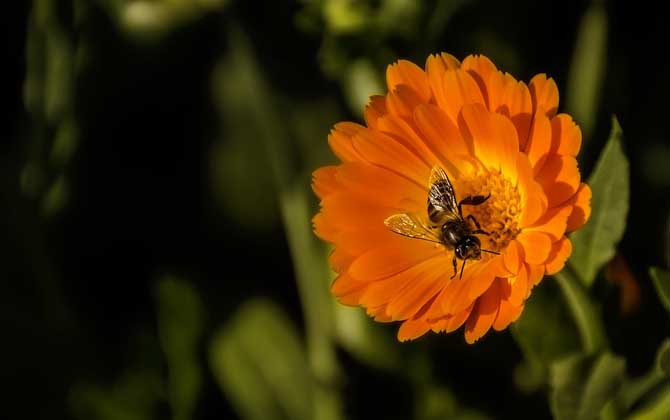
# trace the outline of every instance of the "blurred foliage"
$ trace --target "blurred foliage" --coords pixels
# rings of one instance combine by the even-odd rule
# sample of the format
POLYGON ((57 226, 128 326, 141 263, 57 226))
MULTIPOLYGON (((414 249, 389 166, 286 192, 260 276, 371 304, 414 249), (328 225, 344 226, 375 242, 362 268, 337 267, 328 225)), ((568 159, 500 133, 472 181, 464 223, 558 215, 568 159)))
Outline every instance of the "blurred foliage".
MULTIPOLYGON (((83 326, 62 341, 72 340, 64 367, 56 357, 24 375, 31 384, 61 374, 70 415, 50 412, 48 418, 149 420, 159 418, 326 419, 364 418, 465 419, 509 418, 606 419, 664 419, 670 417, 670 344, 662 325, 670 305, 670 277, 667 270, 670 240, 657 233, 660 218, 667 218, 667 200, 658 205, 653 197, 668 197, 667 132, 654 110, 663 109, 663 100, 648 103, 644 90, 625 108, 620 59, 632 55, 613 29, 624 14, 619 6, 596 0, 582 6, 522 3, 517 7, 459 0, 304 0, 296 2, 247 2, 227 0, 120 0, 74 1, 34 0, 27 13, 22 84, 22 129, 17 129, 17 151, 4 160, 7 173, 14 170, 22 199, 7 200, 7 214, 42 215, 16 226, 20 251, 8 254, 29 261, 17 269, 8 261, 8 279, 21 290, 0 296, 50 295, 59 281, 83 326), (557 77, 565 106, 584 131, 582 163, 593 191, 591 222, 571 237, 575 251, 566 269, 535 287, 521 318, 510 328, 512 334, 493 334, 471 347, 457 334, 429 337, 412 343, 398 344, 394 327, 373 322, 358 308, 342 307, 329 294, 328 249, 313 236, 310 219, 317 207, 308 187, 313 169, 334 162, 325 138, 333 123, 347 119, 359 121, 369 95, 384 93, 384 67, 402 56, 421 64, 427 54, 440 51, 486 53, 504 70, 524 78, 539 69, 557 77), (126 126, 130 141, 103 145, 99 133, 111 127, 91 129, 96 111, 113 115, 106 123, 122 126, 136 114, 151 115, 168 128, 195 99, 210 113, 174 132, 126 126), (640 284, 642 304, 627 325, 612 303, 613 287, 602 280, 603 269, 617 252, 624 254, 640 284), (112 184, 84 183, 101 160, 104 170, 126 171, 146 192, 145 202, 121 196, 122 205, 91 206, 91 194, 112 184), (109 256, 96 272, 124 273, 112 285, 103 283, 82 268, 95 252, 109 256), (173 211, 156 206, 157 214, 142 209, 160 186, 168 192, 173 211), (183 59, 205 69, 204 83, 170 68, 183 59), (97 309, 98 301, 111 291, 125 300, 97 309), (141 179, 157 168, 166 185, 154 185, 141 179), (98 90, 96 70, 118 83, 98 90), (607 137, 608 113, 620 115, 626 138, 616 118, 607 137), (166 218, 153 232, 141 223, 166 218), (191 181, 169 176, 200 171, 191 181), (103 61, 116 48, 119 64, 103 61), (124 238, 116 248, 108 245, 115 233, 124 238), (112 223, 95 212, 102 208, 117 222, 112 223), (190 214, 184 200, 200 200, 190 214), (143 145, 152 151, 131 160, 143 145), (181 277, 158 275, 154 273, 188 273, 181 277), (186 198, 177 193, 201 189, 186 198)), ((26 331, 23 300, 2 306, 2 315, 26 331)), ((628 82, 635 93, 647 81, 628 82)))
POLYGON ((571 235, 574 250, 570 260, 570 264, 587 286, 591 286, 595 280, 596 274, 603 265, 614 257, 617 245, 624 233, 629 206, 629 163, 622 146, 622 131, 617 120, 613 117, 612 126, 609 138, 592 173, 587 181, 593 192, 592 201, 592 212, 588 223, 581 229, 571 235))

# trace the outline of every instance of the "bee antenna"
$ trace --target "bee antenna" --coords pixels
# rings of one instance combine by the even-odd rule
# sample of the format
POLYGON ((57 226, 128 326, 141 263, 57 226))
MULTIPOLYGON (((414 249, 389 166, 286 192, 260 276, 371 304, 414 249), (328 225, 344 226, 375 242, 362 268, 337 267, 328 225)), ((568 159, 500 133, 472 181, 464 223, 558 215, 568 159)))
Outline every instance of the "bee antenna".
POLYGON ((500 254, 499 252, 483 249, 481 249, 481 251, 497 255, 501 255, 500 254))

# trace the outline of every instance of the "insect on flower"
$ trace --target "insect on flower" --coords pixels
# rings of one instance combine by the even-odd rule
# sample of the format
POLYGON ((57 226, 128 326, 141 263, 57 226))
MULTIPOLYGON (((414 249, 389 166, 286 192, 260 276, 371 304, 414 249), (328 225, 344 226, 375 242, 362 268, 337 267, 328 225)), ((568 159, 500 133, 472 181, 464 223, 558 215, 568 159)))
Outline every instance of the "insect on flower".
POLYGON ((476 234, 490 234, 484 231, 474 215, 470 214, 464 220, 462 212, 462 205, 480 205, 490 198, 490 194, 486 196, 481 195, 467 196, 460 201, 456 200, 456 193, 445 171, 439 165, 432 168, 429 184, 429 188, 427 208, 428 212, 428 223, 422 221, 421 215, 416 214, 402 213, 391 216, 384 221, 385 225, 394 232, 407 237, 425 240, 441 244, 454 251, 452 261, 454 272, 452 278, 457 275, 457 259, 463 260, 460 277, 462 277, 467 259, 480 259, 482 251, 497 255, 497 252, 481 248, 481 243, 476 234), (475 230, 470 223, 474 224, 475 230))
POLYGON ((471 55, 460 61, 447 53, 429 56, 424 69, 404 59, 389 66, 386 73, 388 93, 372 97, 364 112, 365 125, 348 122, 336 123, 327 140, 341 163, 316 169, 313 176, 313 188, 320 200, 320 210, 313 220, 315 234, 334 246, 329 261, 337 276, 330 289, 341 304, 364 307, 368 315, 380 322, 402 321, 397 338, 402 341, 414 339, 430 331, 447 333, 464 326, 465 340, 471 344, 492 329, 502 331, 520 316, 533 289, 545 276, 561 271, 573 249, 567 234, 581 227, 589 219, 591 190, 581 179, 576 157, 581 146, 581 131, 568 114, 558 113, 558 89, 553 80, 540 73, 527 84, 500 70, 485 56, 471 55))

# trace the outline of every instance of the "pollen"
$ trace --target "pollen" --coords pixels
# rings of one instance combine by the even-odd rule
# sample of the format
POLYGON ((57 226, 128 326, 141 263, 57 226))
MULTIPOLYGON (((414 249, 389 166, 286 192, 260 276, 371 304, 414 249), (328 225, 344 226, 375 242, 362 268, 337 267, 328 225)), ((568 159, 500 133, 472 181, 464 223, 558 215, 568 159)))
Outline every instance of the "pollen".
POLYGON ((489 199, 480 205, 474 206, 463 205, 463 215, 466 219, 470 214, 480 223, 481 229, 489 233, 488 235, 478 235, 482 243, 483 248, 499 252, 505 249, 509 243, 520 233, 519 222, 521 214, 521 198, 518 188, 507 178, 498 171, 480 171, 473 174, 464 174, 458 180, 456 189, 459 201, 470 195, 490 195, 489 199))

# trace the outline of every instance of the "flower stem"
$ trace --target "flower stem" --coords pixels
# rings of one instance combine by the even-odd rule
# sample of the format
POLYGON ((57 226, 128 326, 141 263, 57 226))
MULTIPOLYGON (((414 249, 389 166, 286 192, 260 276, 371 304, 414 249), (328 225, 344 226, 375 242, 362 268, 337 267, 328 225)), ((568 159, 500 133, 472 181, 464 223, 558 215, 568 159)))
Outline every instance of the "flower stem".
POLYGON ((566 266, 562 271, 554 275, 561 289, 578 329, 585 352, 589 354, 594 354, 607 347, 607 341, 605 336, 604 327, 601 317, 596 308, 589 298, 586 290, 574 271, 570 266, 566 266))

